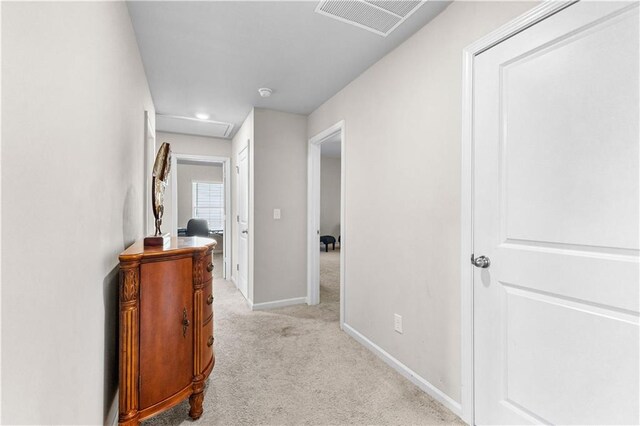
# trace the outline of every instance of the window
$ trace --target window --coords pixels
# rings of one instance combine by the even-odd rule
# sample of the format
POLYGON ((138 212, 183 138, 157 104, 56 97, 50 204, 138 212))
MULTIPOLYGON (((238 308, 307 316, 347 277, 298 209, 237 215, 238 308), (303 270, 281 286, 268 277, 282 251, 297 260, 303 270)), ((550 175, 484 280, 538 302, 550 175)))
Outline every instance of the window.
POLYGON ((215 231, 220 231, 224 229, 224 188, 223 183, 214 183, 210 182, 194 181, 192 184, 192 190, 193 218, 207 219, 209 229, 215 231))

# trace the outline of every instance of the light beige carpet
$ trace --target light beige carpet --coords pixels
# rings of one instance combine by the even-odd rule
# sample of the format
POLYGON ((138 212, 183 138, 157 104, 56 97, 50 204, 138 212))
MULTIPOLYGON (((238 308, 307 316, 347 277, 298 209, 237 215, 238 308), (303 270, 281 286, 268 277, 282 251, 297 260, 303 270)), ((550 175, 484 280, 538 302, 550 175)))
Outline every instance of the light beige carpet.
POLYGON ((336 248, 335 252, 329 248, 329 252, 320 251, 320 302, 334 304, 336 309, 336 315, 335 320, 339 321, 340 280, 340 249, 336 248))
POLYGON ((216 279, 220 279, 222 278, 224 273, 223 268, 223 253, 214 253, 213 256, 213 265, 214 263, 213 278, 216 279))
POLYGON ((219 425, 420 425, 461 423, 459 418, 424 393, 339 329, 339 250, 321 254, 321 304, 312 307, 301 305, 267 311, 250 312, 244 299, 231 282, 215 280, 215 332, 216 364, 205 392, 203 417, 193 424, 188 416, 188 403, 184 402, 172 409, 144 422, 144 426, 190 424, 219 425))

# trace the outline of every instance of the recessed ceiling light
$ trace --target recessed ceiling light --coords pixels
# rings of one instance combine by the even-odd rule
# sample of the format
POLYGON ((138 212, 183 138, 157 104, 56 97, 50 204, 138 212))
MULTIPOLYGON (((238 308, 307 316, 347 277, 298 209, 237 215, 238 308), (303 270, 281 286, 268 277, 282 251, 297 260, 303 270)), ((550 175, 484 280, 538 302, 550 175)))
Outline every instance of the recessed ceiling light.
POLYGON ((259 88, 258 91, 261 97, 267 97, 271 96, 272 92, 273 92, 272 89, 268 88, 259 88))
POLYGON ((209 114, 203 113, 198 113, 194 115, 199 119, 202 120, 206 120, 210 118, 209 114))

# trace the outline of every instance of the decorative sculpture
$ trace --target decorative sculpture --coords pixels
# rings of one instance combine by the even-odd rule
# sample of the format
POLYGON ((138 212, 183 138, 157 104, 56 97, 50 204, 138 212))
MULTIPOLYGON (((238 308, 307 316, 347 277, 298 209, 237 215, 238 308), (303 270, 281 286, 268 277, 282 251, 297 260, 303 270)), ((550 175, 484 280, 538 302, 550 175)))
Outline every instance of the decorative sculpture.
POLYGON ((161 229, 164 207, 163 203, 164 195, 170 173, 171 165, 171 155, 170 144, 163 143, 157 153, 154 164, 152 175, 152 205, 155 222, 155 232, 154 236, 145 238, 145 245, 164 245, 168 243, 169 239, 169 233, 162 234, 161 229))

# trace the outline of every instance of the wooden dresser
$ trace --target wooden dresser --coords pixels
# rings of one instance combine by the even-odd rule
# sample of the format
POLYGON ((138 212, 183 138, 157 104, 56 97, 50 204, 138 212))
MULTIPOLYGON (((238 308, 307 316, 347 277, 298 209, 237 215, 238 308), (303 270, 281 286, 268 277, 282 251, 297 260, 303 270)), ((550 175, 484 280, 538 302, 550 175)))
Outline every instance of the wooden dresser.
POLYGON ((119 425, 136 425, 142 420, 167 409, 189 397, 191 418, 198 419, 202 413, 204 382, 211 372, 215 361, 213 346, 213 321, 212 252, 215 245, 215 240, 196 237, 172 238, 170 247, 144 247, 142 240, 135 243, 120 255, 120 280, 119 297, 120 301, 119 362, 119 425))

